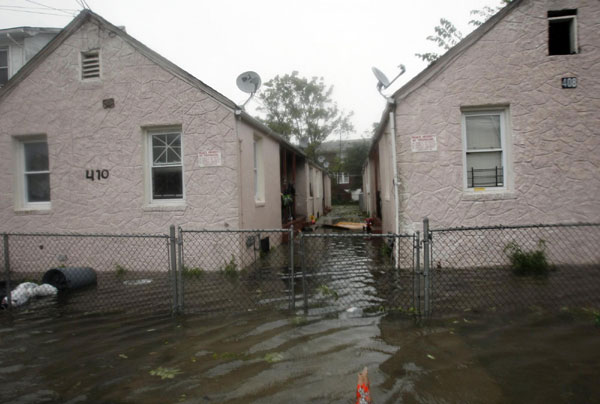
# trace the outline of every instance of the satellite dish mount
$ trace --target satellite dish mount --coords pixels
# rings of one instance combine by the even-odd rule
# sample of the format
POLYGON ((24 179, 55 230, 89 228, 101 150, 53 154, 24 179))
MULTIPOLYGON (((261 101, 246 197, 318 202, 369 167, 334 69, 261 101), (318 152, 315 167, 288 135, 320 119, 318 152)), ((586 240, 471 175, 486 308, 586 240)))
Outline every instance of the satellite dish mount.
POLYGON ((401 71, 394 79, 390 81, 384 73, 376 67, 372 67, 372 71, 378 81, 377 85, 377 89, 380 94, 390 102, 389 97, 382 93, 382 90, 384 90, 391 86, 399 77, 405 73, 405 67, 402 63, 398 66, 401 71))
POLYGON ((250 94, 250 96, 241 106, 242 111, 245 106, 253 97, 260 87, 262 82, 260 76, 255 72, 251 71, 247 71, 239 75, 236 80, 236 84, 239 89, 243 92, 250 94))

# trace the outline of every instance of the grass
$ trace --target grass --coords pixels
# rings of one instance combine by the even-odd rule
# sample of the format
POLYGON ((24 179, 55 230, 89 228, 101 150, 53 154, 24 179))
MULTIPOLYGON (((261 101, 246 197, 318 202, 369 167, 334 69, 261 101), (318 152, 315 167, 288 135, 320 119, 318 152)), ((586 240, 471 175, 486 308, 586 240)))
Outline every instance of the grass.
POLYGON ((198 267, 190 267, 183 265, 182 272, 183 276, 187 278, 192 278, 199 279, 203 277, 204 275, 204 271, 202 268, 198 267))
POLYGON ((117 277, 121 278, 125 276, 128 271, 127 269, 119 264, 116 264, 115 267, 115 273, 117 277))
POLYGON ((224 267, 222 267, 221 272, 224 276, 230 280, 237 280, 239 276, 239 273, 236 261, 235 262, 235 257, 232 255, 231 259, 228 264, 226 261, 224 267))
POLYGON ((545 240, 540 239, 537 244, 537 248, 533 250, 527 251, 523 250, 514 240, 505 246, 504 251, 507 255, 511 263, 513 273, 518 276, 527 276, 531 275, 536 276, 542 276, 547 275, 551 268, 547 260, 545 250, 545 240))

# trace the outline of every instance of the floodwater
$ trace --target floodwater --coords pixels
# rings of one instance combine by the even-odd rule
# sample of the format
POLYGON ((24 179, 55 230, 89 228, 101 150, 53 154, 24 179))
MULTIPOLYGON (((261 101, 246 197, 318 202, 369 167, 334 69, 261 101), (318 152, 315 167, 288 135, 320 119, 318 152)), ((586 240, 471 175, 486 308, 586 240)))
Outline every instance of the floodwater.
POLYGON ((591 403, 600 400, 600 319, 588 309, 564 309, 560 312, 526 311, 518 315, 487 317, 468 312, 455 317, 417 323, 412 318, 395 316, 353 316, 347 313, 336 316, 293 316, 274 311, 210 318, 196 316, 66 315, 55 309, 23 310, 0 313, 0 400, 5 403, 305 403, 354 403, 356 372, 368 365, 374 403, 555 403, 591 403))

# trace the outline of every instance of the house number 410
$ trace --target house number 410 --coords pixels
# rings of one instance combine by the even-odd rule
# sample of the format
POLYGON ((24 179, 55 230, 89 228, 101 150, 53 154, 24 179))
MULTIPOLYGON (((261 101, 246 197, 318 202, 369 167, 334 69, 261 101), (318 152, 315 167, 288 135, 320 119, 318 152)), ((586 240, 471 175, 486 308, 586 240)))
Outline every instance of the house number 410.
POLYGON ((106 179, 109 177, 109 171, 105 169, 99 170, 95 170, 91 169, 93 170, 86 170, 86 179, 89 179, 93 181, 94 181, 95 177, 97 180, 106 179))

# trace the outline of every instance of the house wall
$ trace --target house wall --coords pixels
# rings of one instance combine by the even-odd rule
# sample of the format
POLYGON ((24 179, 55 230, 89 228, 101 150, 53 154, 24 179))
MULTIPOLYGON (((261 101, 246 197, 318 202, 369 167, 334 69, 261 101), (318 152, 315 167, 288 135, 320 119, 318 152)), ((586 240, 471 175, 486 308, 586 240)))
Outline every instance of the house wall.
POLYGON ((238 121, 238 134, 240 143, 241 163, 242 216, 242 229, 281 229, 281 209, 279 143, 268 136, 258 132, 246 124, 238 121), (263 163, 264 187, 265 201, 255 201, 254 174, 254 164, 253 143, 255 139, 259 139, 261 146, 261 151, 263 163))
POLYGON ((295 189, 296 193, 295 203, 296 215, 298 217, 303 216, 308 218, 309 214, 309 208, 308 197, 309 193, 308 188, 308 174, 309 176, 308 164, 302 159, 298 159, 296 163, 296 185, 295 189))
POLYGON ((236 228, 240 227, 239 168, 239 148, 233 111, 203 92, 165 70, 140 53, 119 36, 88 21, 0 101, 0 231, 105 232, 167 232, 170 224, 181 225, 187 228, 236 228), (164 125, 181 127, 183 138, 185 203, 172 206, 150 206, 145 195, 145 181, 144 128, 164 125), (14 209, 16 165, 13 150, 16 136, 27 136, 44 133, 48 140, 52 207, 48 210, 36 211, 14 209), (85 82, 80 81, 80 52, 100 47, 102 68, 101 79, 85 82), (198 154, 209 149, 221 152, 221 166, 200 168, 198 154), (100 180, 86 179, 86 170, 109 170, 109 178, 100 180), (114 97, 115 108, 104 110, 102 100, 114 97))
POLYGON ((430 217, 431 227, 570 222, 600 222, 600 97, 600 3, 595 0, 536 1, 525 0, 478 41, 427 82, 397 100, 396 116, 397 128, 397 158, 400 183, 402 230, 420 230, 423 217, 430 217), (477 192, 464 190, 463 145, 461 127, 461 107, 500 106, 507 108, 507 190, 496 192, 489 190, 477 192), (577 8, 579 54, 549 56, 547 10, 577 8), (437 152, 411 152, 411 138, 415 135, 434 135, 437 139, 437 152), (577 89, 561 89, 561 77, 578 77, 577 89))
POLYGON ((324 207, 327 209, 331 209, 332 205, 331 196, 331 178, 325 173, 323 173, 323 181, 324 203, 324 207))
POLYGON ((391 157, 392 157, 391 135, 390 130, 388 125, 385 130, 378 143, 378 148, 379 162, 377 175, 379 180, 379 187, 381 194, 381 207, 382 233, 391 233, 395 231, 395 215, 394 211, 395 207, 393 183, 393 169, 391 157))

